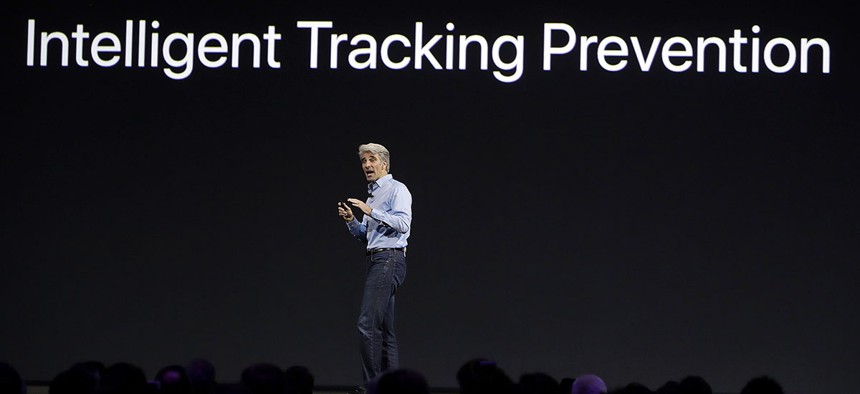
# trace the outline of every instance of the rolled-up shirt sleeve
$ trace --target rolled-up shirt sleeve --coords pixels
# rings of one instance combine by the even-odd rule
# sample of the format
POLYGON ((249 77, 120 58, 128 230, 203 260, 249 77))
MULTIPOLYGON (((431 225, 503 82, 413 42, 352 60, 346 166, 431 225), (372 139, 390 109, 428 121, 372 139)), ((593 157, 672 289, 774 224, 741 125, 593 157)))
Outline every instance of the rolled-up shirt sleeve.
POLYGON ((346 223, 349 231, 356 238, 360 240, 365 243, 369 242, 368 241, 367 236, 367 226, 363 221, 359 222, 357 219, 353 218, 353 220, 346 223))

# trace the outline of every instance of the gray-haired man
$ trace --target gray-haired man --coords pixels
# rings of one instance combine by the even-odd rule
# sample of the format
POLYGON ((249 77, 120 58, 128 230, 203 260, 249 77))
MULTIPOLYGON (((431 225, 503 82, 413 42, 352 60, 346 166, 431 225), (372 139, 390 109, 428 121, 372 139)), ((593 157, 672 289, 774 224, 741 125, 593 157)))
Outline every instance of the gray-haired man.
POLYGON ((361 356, 365 383, 384 372, 398 368, 398 350, 394 329, 395 290, 402 284, 406 274, 406 250, 412 219, 412 196, 404 184, 395 180, 390 173, 390 154, 384 146, 373 143, 360 145, 358 151, 362 169, 368 183, 368 198, 366 202, 353 198, 338 203, 338 213, 346 222, 351 235, 366 243, 367 274, 358 325, 361 336, 361 356), (352 210, 353 206, 364 214, 361 221, 356 220, 352 210))

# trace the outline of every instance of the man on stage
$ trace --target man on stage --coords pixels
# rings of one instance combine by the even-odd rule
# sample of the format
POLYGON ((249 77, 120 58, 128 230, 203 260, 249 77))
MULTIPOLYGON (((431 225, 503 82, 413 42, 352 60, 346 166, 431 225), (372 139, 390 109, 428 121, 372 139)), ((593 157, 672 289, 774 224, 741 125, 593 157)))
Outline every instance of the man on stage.
MULTIPOLYGON (((361 355, 365 384, 383 372, 398 368, 398 350, 394 330, 394 311, 396 290, 402 284, 406 274, 406 250, 412 216, 412 196, 404 184, 395 180, 390 173, 390 153, 384 146, 373 143, 360 145, 358 151, 364 174, 368 183, 368 198, 366 202, 353 198, 338 203, 338 213, 345 222, 351 234, 366 244, 367 273, 358 323, 358 328, 361 335, 361 355), (352 210, 353 206, 364 214, 361 221, 356 220, 352 210)), ((363 385, 358 392, 365 390, 363 385)))

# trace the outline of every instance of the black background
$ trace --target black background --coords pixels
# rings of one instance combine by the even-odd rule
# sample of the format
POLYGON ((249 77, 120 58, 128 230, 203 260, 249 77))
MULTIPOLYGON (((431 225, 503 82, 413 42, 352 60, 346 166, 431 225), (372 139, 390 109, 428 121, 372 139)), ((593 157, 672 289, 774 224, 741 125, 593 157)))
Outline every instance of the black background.
POLYGON ((453 386, 455 370, 476 355, 493 358, 512 375, 541 370, 560 377, 596 372, 614 386, 637 380, 652 386, 690 374, 702 375, 719 391, 738 391, 751 376, 771 373, 791 392, 826 393, 846 390, 858 367, 858 302, 857 48, 847 13, 835 2, 689 5, 685 2, 592 5, 536 3, 507 6, 495 3, 390 5, 193 2, 189 3, 39 2, 5 2, 3 29, 2 235, 0 355, 30 379, 48 379, 78 360, 131 361, 153 373, 160 367, 202 355, 216 363, 221 381, 236 381, 242 367, 258 361, 308 365, 320 384, 355 384, 360 379, 355 324, 364 271, 362 245, 351 239, 335 212, 336 200, 364 194, 355 148, 368 140, 383 143, 392 152, 392 173, 409 187, 415 199, 408 277, 398 296, 398 326, 403 366, 423 372, 433 386, 453 386), (263 33, 271 23, 285 36, 278 46, 282 69, 243 67, 207 69, 198 63, 187 80, 171 81, 158 69, 82 67, 68 66, 26 67, 26 22, 36 18, 38 31, 72 31, 78 22, 91 32, 123 33, 126 19, 160 20, 162 37, 172 32, 263 33), (820 63, 810 62, 810 73, 741 73, 716 71, 674 73, 664 70, 658 54, 651 72, 639 72, 633 56, 623 72, 603 72, 593 57, 587 73, 578 70, 578 53, 554 59, 552 72, 541 71, 542 23, 567 22, 581 35, 654 37, 723 37, 761 25, 761 39, 822 37, 831 45, 832 73, 820 74, 820 63), (525 35, 524 77, 511 85, 496 81, 489 70, 387 70, 352 70, 344 60, 337 70, 328 70, 327 46, 321 47, 320 70, 308 69, 308 33, 295 27, 296 20, 331 20, 339 33, 413 36, 415 21, 424 21, 426 35, 445 34, 444 23, 455 22, 455 34, 525 35))

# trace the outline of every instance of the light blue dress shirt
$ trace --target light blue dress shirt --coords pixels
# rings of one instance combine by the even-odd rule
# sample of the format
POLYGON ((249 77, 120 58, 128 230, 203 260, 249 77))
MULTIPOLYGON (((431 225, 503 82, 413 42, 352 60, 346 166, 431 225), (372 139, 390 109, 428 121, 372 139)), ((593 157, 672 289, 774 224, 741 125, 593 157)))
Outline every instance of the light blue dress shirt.
POLYGON ((412 196, 404 184, 395 180, 390 173, 368 185, 368 191, 372 196, 365 201, 372 209, 371 214, 363 216, 361 222, 355 219, 347 224, 349 231, 357 238, 367 243, 367 250, 382 248, 405 248, 410 232, 412 213, 412 196))

